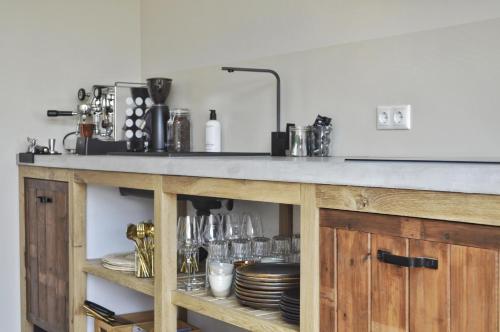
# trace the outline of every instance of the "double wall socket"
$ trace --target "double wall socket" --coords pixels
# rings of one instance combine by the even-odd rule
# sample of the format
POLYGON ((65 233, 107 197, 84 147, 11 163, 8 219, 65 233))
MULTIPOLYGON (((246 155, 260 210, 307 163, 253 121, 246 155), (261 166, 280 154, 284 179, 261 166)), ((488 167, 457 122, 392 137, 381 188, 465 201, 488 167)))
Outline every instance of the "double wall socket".
POLYGON ((399 105, 395 106, 377 106, 377 116, 376 121, 378 130, 407 130, 411 129, 411 105, 399 105))

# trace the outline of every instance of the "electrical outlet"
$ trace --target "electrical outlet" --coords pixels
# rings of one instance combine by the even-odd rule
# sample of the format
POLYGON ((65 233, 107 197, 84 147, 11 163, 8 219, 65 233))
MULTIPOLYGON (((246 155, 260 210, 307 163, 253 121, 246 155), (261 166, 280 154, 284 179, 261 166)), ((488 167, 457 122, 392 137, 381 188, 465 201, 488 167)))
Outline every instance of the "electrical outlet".
POLYGON ((399 105, 395 106, 377 106, 377 116, 376 121, 378 130, 407 130, 411 129, 411 105, 399 105))

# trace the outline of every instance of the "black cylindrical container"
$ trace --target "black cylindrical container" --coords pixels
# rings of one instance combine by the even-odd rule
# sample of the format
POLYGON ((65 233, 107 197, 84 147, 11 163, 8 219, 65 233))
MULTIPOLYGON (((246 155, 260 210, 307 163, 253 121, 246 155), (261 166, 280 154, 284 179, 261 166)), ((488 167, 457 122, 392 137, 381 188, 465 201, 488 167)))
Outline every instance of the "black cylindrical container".
POLYGON ((161 152, 165 151, 165 138, 166 134, 165 127, 165 121, 168 116, 168 106, 165 105, 166 100, 170 91, 172 80, 168 78, 149 78, 147 81, 147 86, 149 94, 153 101, 154 105, 150 107, 151 117, 151 150, 155 152, 161 152))
POLYGON ((155 152, 161 152, 165 151, 165 114, 168 114, 168 106, 164 105, 154 105, 150 108, 152 124, 151 150, 155 152))

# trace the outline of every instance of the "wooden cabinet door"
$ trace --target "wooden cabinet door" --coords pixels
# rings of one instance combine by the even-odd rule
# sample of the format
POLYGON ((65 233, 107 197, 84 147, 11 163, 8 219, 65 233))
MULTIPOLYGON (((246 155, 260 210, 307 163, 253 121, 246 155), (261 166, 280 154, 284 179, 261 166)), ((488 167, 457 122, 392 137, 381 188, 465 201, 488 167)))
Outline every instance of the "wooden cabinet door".
POLYGON ((31 179, 25 179, 25 186, 26 258, 26 290, 27 316, 29 321, 49 332, 68 332, 68 261, 69 257, 68 246, 68 188, 67 183, 62 182, 31 179))
POLYGON ((372 331, 389 332, 393 331, 432 332, 450 331, 455 332, 499 332, 500 306, 500 228, 476 225, 465 226, 456 223, 341 211, 322 211, 320 238, 321 288, 320 331, 372 331), (425 258, 437 263, 431 267, 406 267, 393 261, 378 259, 378 251, 385 251, 398 258, 425 258))

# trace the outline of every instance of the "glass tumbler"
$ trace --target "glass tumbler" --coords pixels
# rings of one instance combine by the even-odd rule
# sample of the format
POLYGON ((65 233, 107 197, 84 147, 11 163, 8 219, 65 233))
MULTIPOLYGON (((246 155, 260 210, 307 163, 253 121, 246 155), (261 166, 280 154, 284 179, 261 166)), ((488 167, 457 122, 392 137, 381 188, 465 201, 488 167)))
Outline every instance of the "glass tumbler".
POLYGON ((255 259, 260 260, 264 257, 269 257, 271 254, 271 239, 266 237, 257 237, 252 239, 252 255, 255 259))
POLYGON ((243 261, 248 260, 252 258, 251 249, 251 241, 247 239, 237 239, 231 242, 230 257, 231 261, 235 262, 238 261, 243 261))
POLYGON ((226 241, 220 240, 216 240, 209 243, 208 248, 208 254, 206 266, 206 287, 208 288, 210 287, 209 278, 209 266, 214 263, 220 263, 222 262, 229 263, 228 257, 229 251, 229 243, 226 241))
POLYGON ((291 238, 287 236, 283 236, 279 235, 273 237, 272 250, 272 256, 278 258, 283 258, 286 260, 290 254, 291 250, 291 238))
POLYGON ((294 234, 291 239, 291 254, 289 258, 289 262, 292 263, 300 263, 300 234, 294 234))

